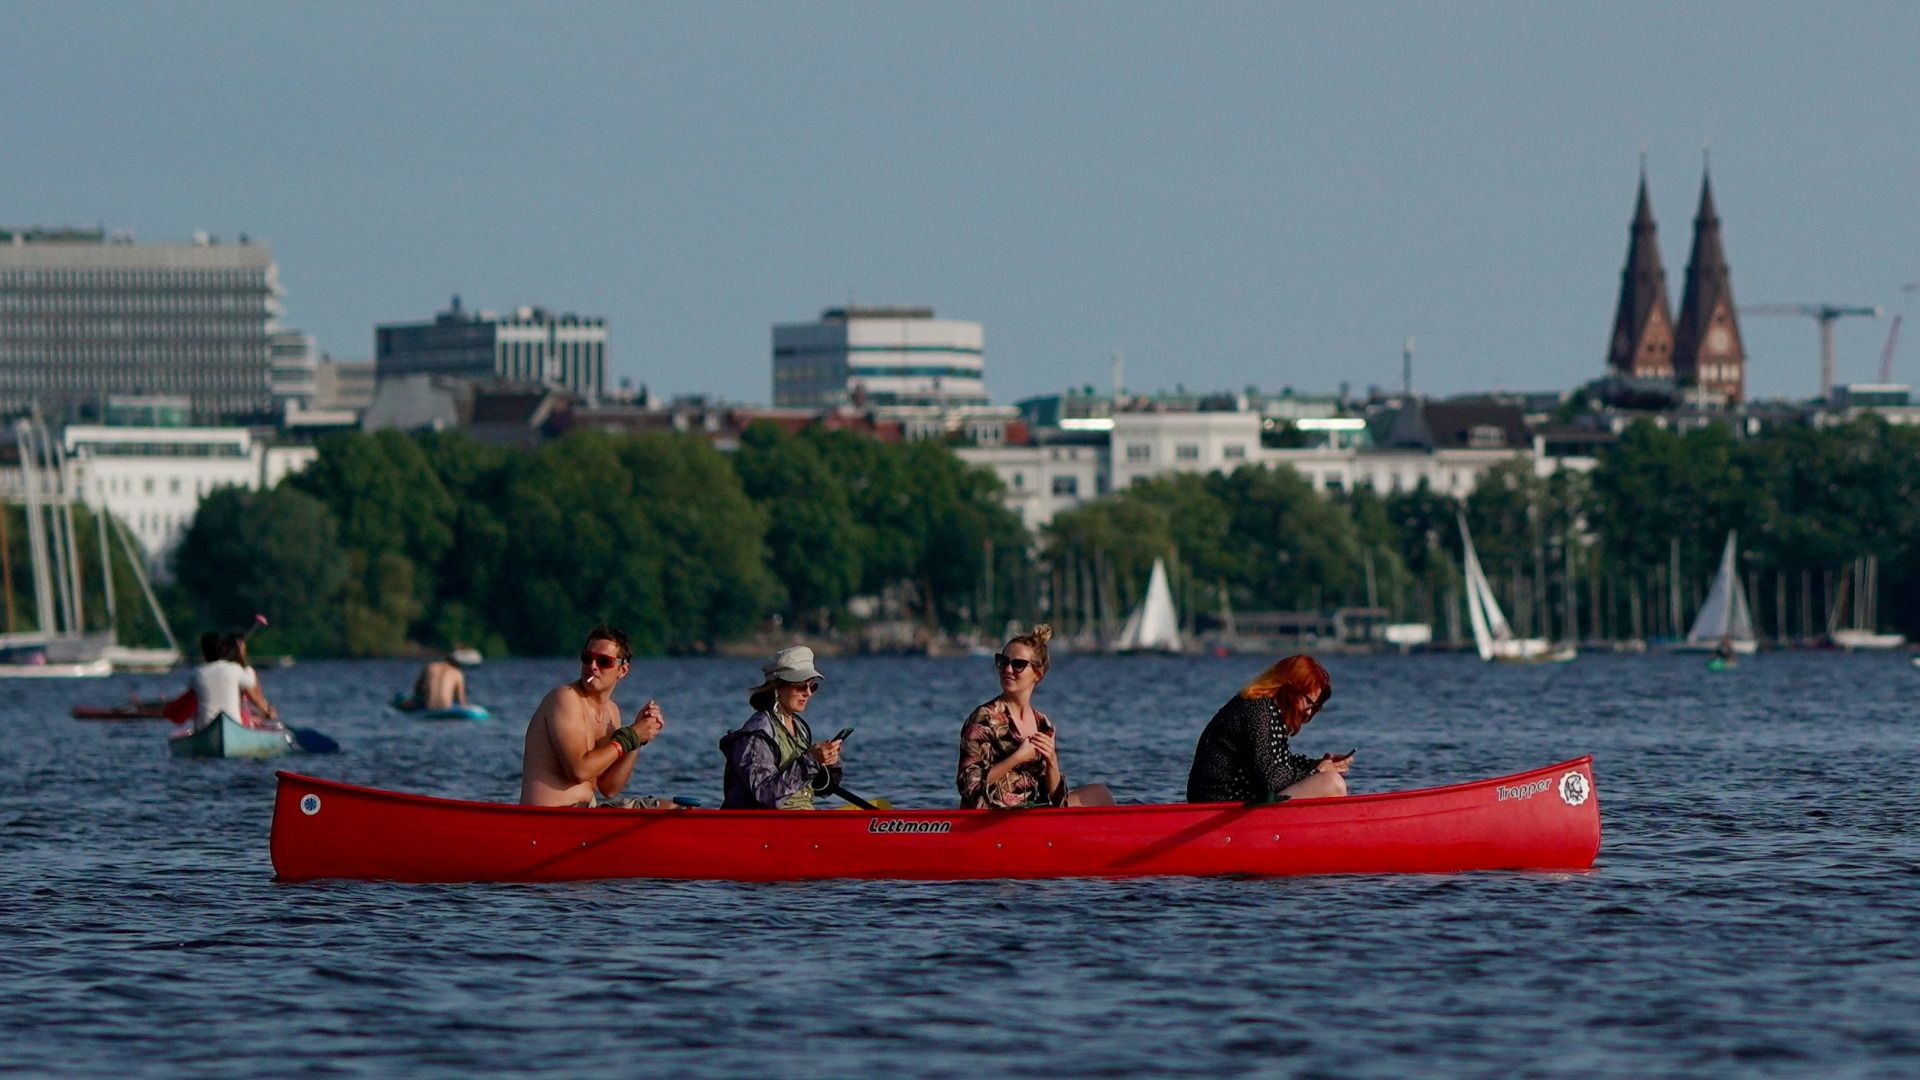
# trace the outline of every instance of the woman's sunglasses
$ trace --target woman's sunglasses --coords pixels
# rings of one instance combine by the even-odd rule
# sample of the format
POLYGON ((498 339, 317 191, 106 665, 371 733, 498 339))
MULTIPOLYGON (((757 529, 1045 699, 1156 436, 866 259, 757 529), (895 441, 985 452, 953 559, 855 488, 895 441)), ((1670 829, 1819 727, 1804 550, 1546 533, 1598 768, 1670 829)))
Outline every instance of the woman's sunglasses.
POLYGON ((580 657, 580 661, 583 666, 591 666, 600 670, 610 669, 623 662, 620 657, 588 651, 584 651, 580 657))
POLYGON ((817 693, 821 685, 821 679, 816 677, 803 682, 783 684, 792 689, 801 689, 810 694, 817 693))
POLYGON ((1033 662, 1027 659, 1010 657, 1003 653, 995 653, 994 662, 997 668, 1007 670, 1016 675, 1023 673, 1033 662))

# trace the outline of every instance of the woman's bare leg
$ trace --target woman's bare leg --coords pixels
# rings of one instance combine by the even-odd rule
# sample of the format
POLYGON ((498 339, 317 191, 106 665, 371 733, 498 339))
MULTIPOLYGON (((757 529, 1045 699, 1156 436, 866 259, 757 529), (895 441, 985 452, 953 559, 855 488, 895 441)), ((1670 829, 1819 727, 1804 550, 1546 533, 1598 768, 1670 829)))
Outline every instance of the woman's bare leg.
POLYGON ((1343 796, 1347 794, 1347 786, 1344 775, 1336 771, 1321 771, 1284 789, 1280 793, 1293 799, 1343 796))
POLYGON ((1066 806, 1115 806, 1115 800, 1109 788, 1105 784, 1095 783, 1074 788, 1070 791, 1065 802, 1066 806))

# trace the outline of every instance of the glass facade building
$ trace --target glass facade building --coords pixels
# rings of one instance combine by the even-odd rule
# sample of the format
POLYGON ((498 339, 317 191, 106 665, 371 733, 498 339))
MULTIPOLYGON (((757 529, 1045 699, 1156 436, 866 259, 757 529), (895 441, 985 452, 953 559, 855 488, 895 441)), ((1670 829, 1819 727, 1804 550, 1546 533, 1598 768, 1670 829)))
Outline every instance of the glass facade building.
POLYGON ((978 322, 936 318, 932 308, 851 307, 827 309, 817 322, 776 325, 773 329, 773 402, 776 407, 830 408, 851 404, 882 407, 895 406, 968 407, 988 405, 983 372, 983 326, 978 322))

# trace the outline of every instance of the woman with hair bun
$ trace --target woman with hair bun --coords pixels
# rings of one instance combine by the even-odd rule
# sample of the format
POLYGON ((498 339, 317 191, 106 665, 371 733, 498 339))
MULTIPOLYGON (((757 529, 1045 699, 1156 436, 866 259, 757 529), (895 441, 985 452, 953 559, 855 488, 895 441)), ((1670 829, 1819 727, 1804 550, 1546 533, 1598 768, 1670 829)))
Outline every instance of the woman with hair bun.
POLYGON ((975 709, 963 725, 957 782, 962 808, 1016 809, 1040 806, 1112 806, 1112 794, 1104 784, 1092 784, 1069 790, 1056 745, 1056 729, 1047 716, 1032 707, 1032 694, 1047 672, 1051 626, 1042 624, 1010 639, 994 659, 1001 688, 1000 695, 975 709))
POLYGON ((1323 707, 1331 694, 1331 679, 1322 665, 1308 655, 1292 655, 1273 664, 1243 688, 1216 713, 1198 740, 1186 794, 1188 802, 1266 801, 1278 796, 1297 798, 1347 795, 1345 776, 1354 752, 1339 756, 1324 753, 1318 760, 1292 752, 1288 741, 1323 707))

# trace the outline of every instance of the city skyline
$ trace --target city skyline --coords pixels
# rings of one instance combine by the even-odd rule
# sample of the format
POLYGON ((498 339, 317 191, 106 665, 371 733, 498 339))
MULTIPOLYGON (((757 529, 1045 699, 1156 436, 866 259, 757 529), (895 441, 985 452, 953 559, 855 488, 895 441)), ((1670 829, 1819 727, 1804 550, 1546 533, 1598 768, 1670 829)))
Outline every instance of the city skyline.
MULTIPOLYGON (((1891 318, 1915 303, 1920 243, 1903 180, 1920 172, 1901 109, 1920 97, 1903 45, 1920 38, 1920 11, 1893 5, 1628 7, 1589 12, 1486 6, 1436 8, 1057 6, 635 9, 422 4, 354 12, 206 5, 124 10, 13 4, 0 84, 15 107, 0 115, 0 142, 19 149, 0 223, 125 228, 145 242, 248 233, 275 251, 290 323, 336 357, 371 358, 375 325, 427 318, 457 292, 475 309, 544 305, 608 318, 610 373, 661 392, 765 400, 771 328, 847 303, 924 305, 985 326, 986 388, 996 403, 1108 380, 1118 352, 1133 390, 1397 386, 1402 340, 1415 337, 1417 390, 1564 389, 1603 375, 1643 150, 1665 266, 1681 268, 1708 140, 1715 194, 1739 302, 1878 304, 1889 319, 1844 319, 1837 328, 1840 381, 1873 382, 1891 318)), ((1741 317, 1752 398, 1810 396, 1819 354, 1812 318, 1741 317)), ((1899 354, 1896 380, 1920 382, 1920 346, 1899 354)))

